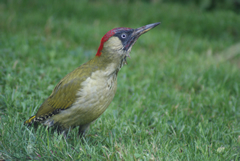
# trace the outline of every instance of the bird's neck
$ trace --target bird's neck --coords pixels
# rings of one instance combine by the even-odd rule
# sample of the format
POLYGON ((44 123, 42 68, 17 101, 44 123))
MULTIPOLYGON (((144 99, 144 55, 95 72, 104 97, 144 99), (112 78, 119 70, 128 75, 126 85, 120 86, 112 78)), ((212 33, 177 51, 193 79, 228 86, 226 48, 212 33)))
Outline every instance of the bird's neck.
POLYGON ((91 60, 95 62, 97 62, 93 64, 98 64, 98 68, 103 71, 105 71, 107 75, 111 75, 115 73, 117 74, 120 69, 127 63, 126 58, 126 56, 125 56, 122 58, 116 58, 114 59, 104 54, 100 55, 102 56, 96 56, 91 60))

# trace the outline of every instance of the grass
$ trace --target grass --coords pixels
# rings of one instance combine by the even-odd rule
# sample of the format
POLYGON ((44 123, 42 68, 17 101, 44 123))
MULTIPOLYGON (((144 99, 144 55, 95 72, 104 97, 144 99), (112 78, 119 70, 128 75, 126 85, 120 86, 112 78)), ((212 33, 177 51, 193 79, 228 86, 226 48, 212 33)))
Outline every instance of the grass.
POLYGON ((64 1, 12 1, 0 2, 0 17, 1 21, 0 28, 0 160, 24 160, 29 159, 52 160, 190 160, 240 160, 240 154, 240 92, 239 54, 234 53, 232 58, 229 48, 239 42, 240 30, 240 22, 239 15, 227 10, 219 10, 212 12, 203 12, 192 5, 182 6, 178 4, 151 2, 153 3, 111 3, 64 1), (121 26, 134 28, 161 21, 161 25, 141 37, 134 46, 128 60, 128 65, 122 68, 118 76, 118 90, 113 101, 105 113, 93 123, 85 139, 80 139, 77 135, 77 128, 71 131, 67 140, 42 126, 34 130, 23 125, 24 121, 34 114, 43 101, 47 98, 59 80, 71 71, 94 56, 98 47, 101 37, 110 29, 121 26))

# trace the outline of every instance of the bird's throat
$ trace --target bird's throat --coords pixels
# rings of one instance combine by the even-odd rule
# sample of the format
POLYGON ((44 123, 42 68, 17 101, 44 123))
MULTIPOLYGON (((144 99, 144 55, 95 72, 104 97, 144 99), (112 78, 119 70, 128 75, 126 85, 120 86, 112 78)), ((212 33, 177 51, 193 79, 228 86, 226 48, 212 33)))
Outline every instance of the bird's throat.
POLYGON ((119 71, 126 63, 127 65, 127 59, 126 61, 127 57, 128 56, 124 56, 124 57, 121 61, 120 65, 119 66, 119 71))

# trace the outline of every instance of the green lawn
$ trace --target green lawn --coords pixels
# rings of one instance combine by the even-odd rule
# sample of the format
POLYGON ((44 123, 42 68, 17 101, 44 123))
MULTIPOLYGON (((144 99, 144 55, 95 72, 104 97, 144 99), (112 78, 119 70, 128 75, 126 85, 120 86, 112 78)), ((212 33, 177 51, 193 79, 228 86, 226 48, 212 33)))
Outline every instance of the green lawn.
POLYGON ((134 2, 130 3, 113 3, 108 0, 106 4, 97 2, 77 1, 44 1, 33 0, 25 1, 18 0, 14 1, 0 1, 0 160, 24 160, 29 159, 52 160, 183 160, 240 160, 240 63, 240 18, 236 13, 225 10, 216 10, 212 12, 203 12, 193 5, 168 4, 155 2, 149 3, 134 2), (62 77, 93 57, 96 53, 101 37, 109 30, 116 27, 127 27, 136 28, 153 22, 161 22, 161 25, 141 36, 133 48, 127 65, 122 68, 118 75, 118 88, 115 98, 105 113, 93 123, 85 138, 81 140, 77 135, 77 129, 72 130, 68 135, 68 140, 43 126, 36 129, 24 127, 23 122, 35 113, 43 101, 48 97, 55 86, 62 77))

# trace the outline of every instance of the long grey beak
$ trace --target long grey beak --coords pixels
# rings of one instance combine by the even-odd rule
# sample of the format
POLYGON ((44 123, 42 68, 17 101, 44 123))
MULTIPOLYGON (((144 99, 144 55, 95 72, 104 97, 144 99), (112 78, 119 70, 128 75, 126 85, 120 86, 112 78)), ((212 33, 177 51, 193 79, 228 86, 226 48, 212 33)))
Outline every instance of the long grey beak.
POLYGON ((140 36, 153 28, 159 25, 161 23, 159 22, 151 24, 150 24, 140 27, 136 29, 135 28, 131 36, 131 37, 128 38, 128 40, 124 46, 126 46, 123 48, 127 51, 131 51, 131 49, 132 47, 140 36))
POLYGON ((140 27, 136 29, 135 30, 133 34, 133 36, 137 35, 136 36, 138 35, 138 37, 143 34, 155 27, 159 25, 161 23, 159 22, 151 24, 150 24, 140 27))

